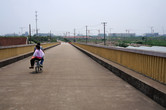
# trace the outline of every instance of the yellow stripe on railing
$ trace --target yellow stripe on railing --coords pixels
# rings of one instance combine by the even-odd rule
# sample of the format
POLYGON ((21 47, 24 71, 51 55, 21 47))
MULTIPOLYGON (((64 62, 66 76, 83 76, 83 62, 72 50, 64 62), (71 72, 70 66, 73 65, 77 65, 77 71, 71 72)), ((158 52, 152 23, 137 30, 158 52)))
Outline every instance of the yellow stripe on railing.
MULTIPOLYGON (((23 54, 30 53, 28 52, 33 52, 34 50, 34 46, 36 45, 20 45, 16 46, 2 47, 0 49, 0 60, 2 60, 13 57, 23 54)), ((51 43, 41 44, 42 47, 45 48, 59 44, 61 43, 58 42, 56 43, 51 43)))
POLYGON ((84 44, 72 43, 75 45, 84 49, 97 55, 102 57, 119 64, 124 66, 135 71, 147 76, 160 82, 166 84, 166 53, 152 52, 144 51, 134 50, 136 51, 129 49, 122 49, 112 48, 101 46, 88 45, 84 44))

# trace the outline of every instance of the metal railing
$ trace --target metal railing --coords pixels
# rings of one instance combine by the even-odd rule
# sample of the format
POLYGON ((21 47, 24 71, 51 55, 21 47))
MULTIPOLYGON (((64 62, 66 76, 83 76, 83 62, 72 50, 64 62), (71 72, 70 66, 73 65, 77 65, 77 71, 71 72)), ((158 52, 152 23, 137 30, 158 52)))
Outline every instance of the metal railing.
POLYGON ((104 58, 119 64, 135 71, 147 76, 160 82, 166 84, 166 53, 154 52, 150 51, 136 50, 123 48, 109 47, 93 45, 89 45, 83 44, 73 43, 73 44, 86 50, 104 58))
MULTIPOLYGON (((24 54, 31 52, 33 52, 35 45, 36 44, 32 44, 28 45, 24 45, 10 46, 0 47, 0 60, 3 60, 13 57, 24 54)), ((58 42, 56 43, 50 43, 42 44, 40 45, 44 48, 46 48, 60 43, 58 42)))

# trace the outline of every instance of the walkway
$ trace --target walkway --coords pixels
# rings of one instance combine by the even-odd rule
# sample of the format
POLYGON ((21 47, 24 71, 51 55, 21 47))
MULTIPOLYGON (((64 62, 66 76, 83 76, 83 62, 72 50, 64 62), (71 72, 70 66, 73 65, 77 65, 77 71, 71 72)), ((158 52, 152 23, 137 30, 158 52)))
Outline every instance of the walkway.
POLYGON ((75 48, 68 44, 63 44, 53 48, 46 51, 46 53, 43 72, 38 74, 34 74, 33 70, 28 69, 29 65, 30 67, 29 61, 30 57, 2 68, 0 68, 0 110, 165 110, 165 109, 127 83, 122 80, 109 71, 85 55, 75 48))

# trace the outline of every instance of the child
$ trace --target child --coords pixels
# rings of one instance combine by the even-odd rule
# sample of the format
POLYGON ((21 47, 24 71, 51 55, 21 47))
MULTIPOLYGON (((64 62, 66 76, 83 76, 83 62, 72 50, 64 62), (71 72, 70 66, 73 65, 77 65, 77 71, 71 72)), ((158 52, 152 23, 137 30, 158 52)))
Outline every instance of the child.
POLYGON ((36 49, 33 55, 31 61, 30 59, 31 67, 28 68, 33 69, 34 68, 34 64, 35 60, 41 60, 44 56, 44 52, 41 50, 39 45, 36 45, 36 49))
MULTIPOLYGON (((44 61, 44 57, 43 56, 40 62, 41 67, 42 66, 44 61)), ((37 45, 39 45, 41 50, 44 52, 44 50, 42 46, 40 46, 40 43, 37 43, 37 45)), ((36 45, 34 48, 34 53, 36 49, 36 45)))

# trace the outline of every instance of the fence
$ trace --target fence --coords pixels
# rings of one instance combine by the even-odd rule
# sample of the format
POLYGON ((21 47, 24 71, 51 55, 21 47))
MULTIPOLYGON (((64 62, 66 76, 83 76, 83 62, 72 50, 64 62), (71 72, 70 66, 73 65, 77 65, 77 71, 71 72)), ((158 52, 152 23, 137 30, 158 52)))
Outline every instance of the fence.
POLYGON ((162 53, 149 51, 135 50, 131 49, 119 48, 108 47, 100 46, 90 45, 74 43, 73 44, 84 49, 97 55, 102 57, 119 64, 135 71, 147 76, 160 82, 166 84, 166 53, 162 53))
MULTIPOLYGON (((14 46, 0 47, 0 60, 2 60, 17 56, 23 54, 30 53, 28 52, 33 52, 35 44, 34 46, 34 44, 32 45, 22 45, 14 46)), ((42 47, 45 48, 59 44, 58 42, 56 43, 51 43, 41 44, 42 47)))

